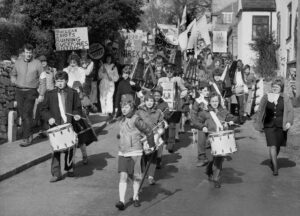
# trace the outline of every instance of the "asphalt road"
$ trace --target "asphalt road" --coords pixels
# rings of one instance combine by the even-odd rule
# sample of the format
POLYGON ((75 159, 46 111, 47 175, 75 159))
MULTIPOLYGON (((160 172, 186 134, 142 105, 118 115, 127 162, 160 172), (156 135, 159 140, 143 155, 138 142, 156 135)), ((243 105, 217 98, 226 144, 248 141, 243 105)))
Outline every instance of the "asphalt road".
MULTIPOLYGON (((45 162, 0 183, 0 216, 72 216, 147 215, 164 215, 177 216, 188 215, 203 216, 207 215, 214 216, 293 216, 299 215, 300 205, 300 170, 296 163, 288 159, 283 153, 279 160, 280 165, 279 176, 274 177, 268 165, 268 152, 262 135, 255 132, 248 121, 243 127, 238 129, 236 136, 239 147, 238 153, 234 154, 232 161, 225 161, 222 176, 222 187, 218 190, 208 181, 203 168, 196 168, 196 146, 191 145, 191 134, 186 133, 181 135, 181 141, 177 146, 177 151, 172 154, 164 152, 163 163, 163 168, 157 172, 157 184, 153 186, 145 184, 140 197, 142 206, 136 209, 130 202, 125 211, 121 212, 114 207, 118 197, 117 149, 118 143, 116 136, 118 129, 117 124, 107 126, 100 134, 98 143, 94 143, 88 148, 89 158, 89 165, 85 166, 81 163, 81 153, 77 150, 76 178, 68 178, 56 183, 49 183, 50 175, 50 161, 45 162)), ((130 182, 127 193, 127 201, 132 195, 132 187, 130 182)))

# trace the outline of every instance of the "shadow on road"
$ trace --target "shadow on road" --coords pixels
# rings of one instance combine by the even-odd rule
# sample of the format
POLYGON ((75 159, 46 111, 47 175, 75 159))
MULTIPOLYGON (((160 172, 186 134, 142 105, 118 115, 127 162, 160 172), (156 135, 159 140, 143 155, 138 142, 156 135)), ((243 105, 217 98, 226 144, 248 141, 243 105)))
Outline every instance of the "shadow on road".
MULTIPOLYGON (((297 164, 293 161, 292 161, 288 158, 278 158, 278 169, 282 168, 286 168, 295 167, 296 165, 297 164)), ((260 164, 260 165, 269 166, 271 170, 271 166, 270 166, 271 164, 270 159, 267 159, 263 161, 260 164)))
POLYGON ((158 170, 157 169, 155 173, 157 181, 158 180, 161 179, 168 179, 173 178, 173 177, 172 173, 176 173, 178 172, 178 168, 175 166, 170 164, 178 163, 179 161, 182 157, 179 153, 175 153, 171 154, 163 155, 162 162, 162 169, 158 170))
POLYGON ((88 159, 89 159, 88 165, 84 165, 83 166, 82 161, 77 162, 75 166, 76 167, 75 171, 76 173, 76 177, 82 177, 91 176, 94 172, 96 170, 103 170, 103 168, 107 166, 107 159, 115 158, 107 152, 98 154, 92 155, 90 155, 88 159))
POLYGON ((165 196, 165 197, 157 201, 150 206, 152 206, 162 201, 180 191, 182 191, 182 189, 177 189, 174 191, 173 192, 162 188, 160 184, 155 184, 157 185, 150 185, 146 187, 143 188, 141 192, 141 202, 150 202, 155 199, 156 199, 159 194, 161 194, 165 196))
POLYGON ((232 168, 224 168, 222 171, 221 177, 222 179, 222 183, 229 184, 233 184, 242 183, 243 181, 241 177, 242 176, 246 173, 239 171, 238 171, 232 168))

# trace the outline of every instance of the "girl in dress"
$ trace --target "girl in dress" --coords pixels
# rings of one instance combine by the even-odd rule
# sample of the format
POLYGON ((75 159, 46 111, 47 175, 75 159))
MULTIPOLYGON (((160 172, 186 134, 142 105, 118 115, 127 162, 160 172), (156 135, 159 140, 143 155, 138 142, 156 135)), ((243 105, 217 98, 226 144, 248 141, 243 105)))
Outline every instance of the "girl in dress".
MULTIPOLYGON (((204 126, 202 130, 204 133, 213 132, 218 132, 220 131, 227 130, 229 126, 234 124, 234 122, 238 122, 238 118, 229 113, 226 109, 222 108, 221 104, 221 100, 220 96, 216 93, 213 93, 210 98, 209 103, 208 111, 206 115, 204 126)), ((208 158, 209 162, 207 166, 206 172, 207 176, 208 174, 209 180, 214 182, 215 188, 221 188, 220 177, 222 166, 225 156, 214 156, 210 154, 208 154, 208 158)))

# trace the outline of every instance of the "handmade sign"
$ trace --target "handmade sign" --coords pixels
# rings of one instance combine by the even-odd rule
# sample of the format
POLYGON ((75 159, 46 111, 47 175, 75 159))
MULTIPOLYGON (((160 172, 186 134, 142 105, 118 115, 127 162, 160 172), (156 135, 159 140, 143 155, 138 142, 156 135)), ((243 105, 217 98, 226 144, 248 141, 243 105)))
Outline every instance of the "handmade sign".
POLYGON ((70 50, 74 50, 89 49, 88 31, 87 27, 79 27, 77 28, 73 28, 55 29, 55 38, 56 50, 59 51, 70 50))
POLYGON ((163 94, 162 97, 164 101, 168 103, 169 109, 171 111, 175 110, 175 87, 174 83, 161 83, 161 86, 163 90, 163 94))
POLYGON ((105 50, 103 46, 104 45, 102 45, 99 43, 96 43, 92 44, 89 48, 89 55, 92 59, 97 60, 101 59, 103 56, 105 52, 105 50))
POLYGON ((226 53, 227 51, 227 32, 225 31, 213 31, 213 52, 222 53, 226 53))

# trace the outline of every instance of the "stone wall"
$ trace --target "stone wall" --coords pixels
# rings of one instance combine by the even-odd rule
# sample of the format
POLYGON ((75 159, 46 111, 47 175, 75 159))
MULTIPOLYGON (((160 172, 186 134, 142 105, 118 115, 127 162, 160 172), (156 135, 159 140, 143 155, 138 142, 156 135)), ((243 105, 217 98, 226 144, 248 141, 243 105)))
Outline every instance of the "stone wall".
POLYGON ((15 86, 10 82, 10 78, 9 74, 13 67, 11 63, 7 62, 0 62, 0 139, 5 140, 7 140, 7 133, 8 117, 8 113, 10 109, 13 109, 13 103, 15 99, 15 86))

